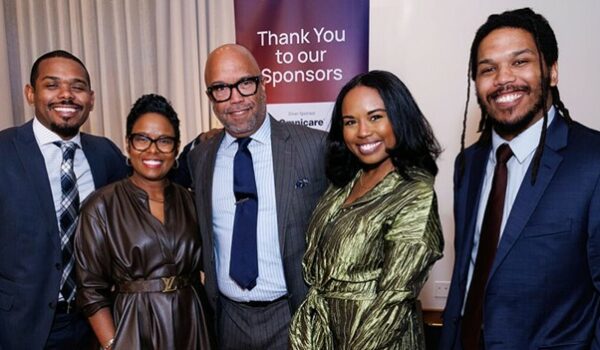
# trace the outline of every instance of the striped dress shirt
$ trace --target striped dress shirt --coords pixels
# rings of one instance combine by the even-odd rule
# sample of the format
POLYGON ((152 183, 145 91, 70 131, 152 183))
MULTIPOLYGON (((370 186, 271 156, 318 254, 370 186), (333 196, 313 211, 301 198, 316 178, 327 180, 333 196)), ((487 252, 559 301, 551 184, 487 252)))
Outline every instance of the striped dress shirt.
POLYGON ((216 264, 217 280, 220 292, 230 299, 241 302, 254 301, 269 301, 281 297, 287 293, 279 242, 273 162, 271 143, 271 132, 270 121, 267 116, 260 128, 251 136, 252 140, 248 146, 252 156, 258 195, 257 248, 259 274, 256 287, 249 291, 241 288, 229 277, 230 256, 235 209, 235 199, 233 189, 233 162, 238 146, 235 138, 226 133, 217 153, 212 192, 212 217, 214 236, 214 249, 216 264))

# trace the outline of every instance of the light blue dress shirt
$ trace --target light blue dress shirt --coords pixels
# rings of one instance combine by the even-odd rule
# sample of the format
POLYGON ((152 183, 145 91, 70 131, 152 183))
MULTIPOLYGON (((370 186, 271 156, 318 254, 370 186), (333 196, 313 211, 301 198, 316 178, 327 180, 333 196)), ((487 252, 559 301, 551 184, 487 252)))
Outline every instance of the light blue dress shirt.
MULTIPOLYGON (((471 282, 479 245, 482 223, 490 192, 496 163, 496 158, 495 156, 497 148, 504 143, 508 143, 513 153, 513 157, 507 162, 507 184, 503 214, 499 238, 500 243, 504 228, 517 195, 534 155, 536 149, 538 145, 543 125, 543 119, 541 119, 510 141, 506 141, 494 131, 492 133, 492 149, 489 154, 482 188, 478 208, 476 227, 468 274, 467 289, 463 306, 463 313, 466 299, 471 282)), ((548 125, 550 125, 555 116, 555 110, 552 106, 548 113, 548 125)))
MULTIPOLYGON (((32 125, 35 139, 40 149, 43 156, 52 194, 59 232, 60 230, 60 215, 62 194, 61 179, 62 149, 53 143, 63 139, 55 133, 42 124, 35 116, 32 125)), ((79 194, 81 204, 87 196, 93 192, 95 188, 90 166, 82 149, 80 133, 77 133, 73 138, 69 140, 79 145, 74 154, 73 167, 76 177, 76 183, 79 194)), ((59 292, 59 301, 65 300, 59 292)))
MULTIPOLYGON (((37 143, 43 155, 50 185, 51 187, 54 204, 57 217, 57 221, 60 221, 61 197, 62 199, 61 177, 62 149, 53 143, 57 141, 64 141, 56 134, 47 128, 36 118, 33 119, 33 132, 37 143)), ((81 204, 87 196, 95 190, 91 169, 86 157, 82 149, 81 141, 81 137, 78 132, 73 138, 69 140, 79 145, 74 154, 73 167, 77 180, 77 186, 81 204)), ((58 225, 60 230, 60 223, 58 225)))
POLYGON ((240 288, 229 276, 231 246, 235 209, 235 199, 233 189, 233 161, 238 148, 236 138, 226 133, 217 152, 213 177, 212 200, 212 217, 214 237, 214 251, 216 259, 217 280, 220 292, 228 298, 239 302, 258 301, 269 301, 279 298, 287 293, 279 241, 273 162, 271 142, 271 127, 268 115, 259 129, 251 136, 252 140, 247 147, 252 155, 258 196, 257 249, 259 275, 256 286, 251 291, 240 288))

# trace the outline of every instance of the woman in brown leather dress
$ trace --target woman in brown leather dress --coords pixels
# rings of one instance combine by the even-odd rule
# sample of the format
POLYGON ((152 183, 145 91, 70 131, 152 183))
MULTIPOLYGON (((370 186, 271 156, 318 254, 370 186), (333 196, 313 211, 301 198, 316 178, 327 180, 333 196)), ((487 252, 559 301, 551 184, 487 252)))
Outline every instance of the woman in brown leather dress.
POLYGON ((156 95, 143 95, 134 105, 127 118, 127 150, 133 170, 129 178, 102 188, 91 195, 82 208, 75 240, 78 287, 77 302, 89 320, 101 346, 106 349, 210 349, 211 345, 202 305, 198 296, 201 251, 193 201, 187 190, 169 181, 167 175, 174 165, 180 142, 179 123, 176 113, 164 97, 156 95))

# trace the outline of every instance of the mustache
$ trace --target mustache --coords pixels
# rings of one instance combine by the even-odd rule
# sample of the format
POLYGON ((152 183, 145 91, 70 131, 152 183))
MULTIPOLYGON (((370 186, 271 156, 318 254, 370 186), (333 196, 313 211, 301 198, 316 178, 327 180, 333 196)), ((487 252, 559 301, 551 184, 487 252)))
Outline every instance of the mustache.
POLYGON ((529 93, 531 90, 531 88, 527 86, 523 85, 504 85, 506 86, 502 86, 491 93, 490 92, 489 97, 493 99, 497 98, 500 94, 514 92, 522 92, 529 93))
POLYGON ((68 99, 66 100, 62 100, 57 102, 51 103, 47 106, 50 108, 52 108, 56 106, 69 107, 74 107, 80 109, 83 107, 81 105, 74 102, 73 100, 68 99))
POLYGON ((233 113, 245 110, 250 110, 254 107, 253 106, 249 104, 250 105, 244 105, 242 106, 240 105, 233 107, 228 108, 224 111, 226 114, 233 113))

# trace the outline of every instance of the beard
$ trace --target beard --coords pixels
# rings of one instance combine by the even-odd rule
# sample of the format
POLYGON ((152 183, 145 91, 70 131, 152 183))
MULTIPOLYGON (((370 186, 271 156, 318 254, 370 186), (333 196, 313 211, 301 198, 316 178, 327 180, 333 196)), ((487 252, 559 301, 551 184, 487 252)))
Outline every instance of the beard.
POLYGON ((80 129, 80 125, 74 126, 64 125, 60 125, 56 123, 51 123, 50 128, 53 132, 60 136, 64 138, 69 138, 73 137, 78 133, 80 129))
MULTIPOLYGON (((481 99, 478 94, 477 98, 479 106, 488 118, 489 125, 500 135, 518 135, 529 127, 535 118, 543 109, 545 105, 543 99, 543 95, 549 96, 550 85, 547 79, 544 79, 537 90, 537 92, 534 105, 526 112, 522 115, 512 120, 503 120, 495 116, 481 99)), ((509 89, 512 91, 524 91, 532 93, 532 88, 527 87, 518 87, 508 86, 501 90, 509 89)), ((503 91, 499 90, 492 94, 492 98, 503 91)))
POLYGON ((538 114, 543 108, 543 103, 540 95, 534 106, 522 116, 514 121, 510 122, 506 122, 496 119, 491 115, 491 124, 498 134, 502 135, 511 134, 518 135, 530 126, 531 123, 538 114))
POLYGON ((57 102, 49 104, 45 113, 49 115, 57 105, 58 106, 70 107, 79 110, 80 115, 73 117, 66 121, 60 119, 63 118, 58 118, 46 117, 51 120, 49 127, 51 131, 64 138, 70 138, 76 135, 80 131, 80 127, 87 121, 89 110, 88 111, 80 104, 75 103, 69 99, 61 100, 57 102))

